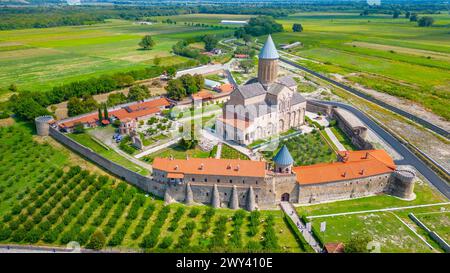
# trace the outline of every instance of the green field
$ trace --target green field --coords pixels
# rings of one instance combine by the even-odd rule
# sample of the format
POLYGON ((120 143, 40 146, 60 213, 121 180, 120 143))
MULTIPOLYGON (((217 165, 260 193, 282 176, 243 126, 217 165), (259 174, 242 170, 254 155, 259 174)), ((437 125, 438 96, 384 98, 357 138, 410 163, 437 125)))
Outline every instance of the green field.
POLYGON ((109 73, 139 69, 153 64, 153 59, 158 56, 163 58, 161 65, 169 65, 186 61, 183 57, 175 56, 170 53, 172 45, 182 39, 200 36, 210 33, 222 34, 231 30, 216 30, 208 28, 192 27, 181 25, 172 25, 159 23, 152 25, 135 25, 132 21, 116 20, 109 20, 105 23, 86 26, 61 27, 41 29, 31 29, 7 31, 0 31, 0 75, 1 87, 7 87, 13 82, 21 89, 28 89, 34 91, 46 91, 52 86, 109 73), (155 47, 151 51, 140 50, 138 44, 141 38, 147 34, 152 35, 156 43, 155 47))
POLYGON ((419 28, 416 23, 403 18, 394 19, 389 15, 374 15, 362 17, 355 13, 301 13, 292 15, 279 21, 284 25, 286 32, 273 35, 275 43, 279 44, 299 41, 303 43, 303 47, 293 49, 290 53, 309 59, 321 62, 321 64, 314 63, 306 60, 298 62, 322 73, 336 73, 347 76, 347 79, 373 89, 393 95, 403 97, 418 102, 435 113, 450 120, 450 43, 448 37, 450 26, 450 14, 431 15, 436 21, 435 26, 426 28, 419 28), (290 29, 292 24, 297 22, 302 23, 304 29, 303 33, 293 33, 290 29))
POLYGON ((416 214, 426 223, 431 227, 435 228, 437 232, 443 236, 448 236, 448 228, 445 223, 448 223, 448 215, 435 213, 440 211, 440 207, 449 208, 449 205, 436 206, 430 207, 406 209, 389 212, 365 212, 363 211, 412 206, 426 204, 434 204, 448 201, 443 196, 438 193, 426 183, 422 182, 417 182, 415 188, 416 199, 411 201, 405 201, 389 195, 382 195, 328 203, 297 207, 297 211, 301 215, 316 216, 352 212, 364 212, 356 214, 329 216, 316 218, 312 218, 312 223, 316 230, 320 230, 320 223, 325 221, 327 226, 326 232, 319 234, 325 243, 332 242, 347 242, 353 235, 363 233, 370 234, 373 239, 381 244, 381 252, 430 252, 430 248, 407 227, 401 222, 403 221, 415 228, 421 236, 422 236, 437 249, 439 248, 424 231, 409 220, 408 213, 412 212, 416 214))

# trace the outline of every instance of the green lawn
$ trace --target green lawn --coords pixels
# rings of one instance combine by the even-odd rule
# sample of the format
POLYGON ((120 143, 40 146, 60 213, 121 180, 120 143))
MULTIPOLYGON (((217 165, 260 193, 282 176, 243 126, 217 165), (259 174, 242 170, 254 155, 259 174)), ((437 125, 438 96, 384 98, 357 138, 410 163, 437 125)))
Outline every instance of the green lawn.
POLYGON ((237 159, 248 160, 249 158, 244 154, 243 154, 235 149, 225 144, 222 145, 221 158, 224 159, 237 159))
POLYGON ((334 126, 330 128, 333 133, 342 145, 348 150, 356 150, 356 148, 351 142, 351 141, 345 133, 337 126, 334 126))
MULTIPOLYGON (((369 234, 373 237, 374 241, 380 242, 382 252, 430 252, 426 244, 407 228, 397 217, 416 229, 418 233, 437 249, 440 249, 423 230, 412 222, 408 217, 408 213, 412 212, 420 217, 424 217, 426 223, 442 233, 442 236, 447 236, 448 230, 448 215, 442 214, 433 214, 440 211, 441 207, 448 209, 449 205, 427 207, 397 210, 390 212, 366 212, 348 215, 331 216, 312 218, 311 220, 316 230, 320 230, 320 223, 325 221, 327 227, 325 233, 321 233, 320 235, 325 243, 332 242, 347 242, 353 235, 363 233, 369 234)), ((342 201, 297 207, 297 212, 301 215, 316 216, 349 212, 356 212, 389 208, 405 207, 409 206, 447 202, 445 198, 429 185, 420 181, 415 186, 416 199, 411 201, 407 201, 388 195, 381 195, 342 201)))
POLYGON ((106 147, 101 145, 96 141, 88 134, 84 133, 78 134, 72 133, 74 134, 68 134, 66 135, 81 144, 91 149, 95 152, 104 157, 129 169, 139 173, 143 175, 149 175, 149 170, 135 164, 116 152, 112 149, 106 149, 106 147))
POLYGON ((168 158, 172 156, 177 159, 186 159, 187 156, 194 158, 204 158, 213 157, 216 155, 212 155, 211 152, 206 152, 197 147, 194 149, 185 150, 185 149, 177 144, 176 144, 169 147, 156 152, 150 155, 143 157, 143 160, 147 162, 152 163, 154 159, 154 158, 159 157, 164 158, 168 158))

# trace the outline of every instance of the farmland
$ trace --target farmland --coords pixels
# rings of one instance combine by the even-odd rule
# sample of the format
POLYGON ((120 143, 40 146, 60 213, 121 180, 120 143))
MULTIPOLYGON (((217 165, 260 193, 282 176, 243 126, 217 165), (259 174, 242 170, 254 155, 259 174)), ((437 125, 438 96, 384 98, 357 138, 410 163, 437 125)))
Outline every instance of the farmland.
POLYGON ((252 251, 299 252, 300 248, 291 232, 286 226, 281 211, 246 212, 223 209, 214 209, 204 206, 193 206, 189 207, 179 204, 164 206, 163 201, 148 195, 120 180, 75 166, 70 166, 66 154, 45 143, 41 144, 33 140, 31 132, 27 127, 16 125, 0 128, 0 145, 2 173, 0 197, 2 201, 0 208, 0 242, 7 243, 49 245, 65 245, 71 241, 77 241, 83 246, 93 247, 91 241, 94 233, 104 236, 104 247, 127 250, 154 252, 177 251, 197 251, 201 252, 220 251, 252 251))
POLYGON ((299 41, 303 42, 303 47, 292 49, 291 53, 307 59, 299 60, 301 64, 323 73, 332 74, 336 73, 344 76, 351 82, 360 84, 368 88, 417 102, 434 113, 446 119, 450 119, 449 105, 450 75, 449 71, 450 63, 450 45, 448 41, 448 35, 450 19, 449 14, 431 15, 436 21, 436 26, 429 28, 419 28, 416 23, 404 18, 393 19, 388 15, 373 15, 362 17, 357 14, 345 13, 300 13, 288 17, 280 21, 288 32, 274 34, 274 41, 279 44, 299 41), (294 22, 301 22, 305 31, 299 33, 290 32, 290 28, 294 22), (321 62, 316 64, 308 59, 321 62))
POLYGON ((104 74, 138 69, 147 67, 153 64, 154 57, 164 57, 162 65, 169 65, 186 61, 184 57, 176 56, 170 53, 172 45, 182 39, 213 33, 219 34, 229 32, 231 30, 217 30, 206 28, 158 23, 151 25, 137 25, 130 21, 118 20, 109 20, 105 23, 87 26, 61 27, 42 29, 29 29, 0 32, 0 79, 2 83, 0 87, 6 87, 14 82, 20 89, 26 89, 34 91, 46 91, 53 86, 104 74), (155 47, 151 51, 140 50, 138 44, 141 38, 147 34, 152 36, 156 43, 155 47))

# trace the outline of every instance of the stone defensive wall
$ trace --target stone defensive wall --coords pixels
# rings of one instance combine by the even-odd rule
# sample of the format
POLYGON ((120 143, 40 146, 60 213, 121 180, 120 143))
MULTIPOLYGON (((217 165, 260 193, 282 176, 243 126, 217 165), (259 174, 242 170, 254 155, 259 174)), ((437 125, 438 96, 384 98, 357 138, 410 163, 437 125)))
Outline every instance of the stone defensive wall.
POLYGON ((306 111, 316 113, 320 112, 321 113, 330 116, 332 115, 333 107, 330 105, 323 104, 319 102, 311 100, 307 100, 306 109, 306 111))
POLYGON ((338 125, 346 135, 350 138, 352 143, 357 147, 362 150, 370 150, 374 149, 373 145, 367 140, 367 133, 368 129, 362 122, 347 111, 342 109, 337 108, 333 108, 332 117, 336 119, 338 125))
POLYGON ((300 185, 299 190, 298 203, 302 204, 321 203, 319 202, 342 200, 361 197, 369 196, 387 192, 391 181, 391 173, 374 176, 359 179, 338 181, 334 182, 308 185, 300 185))
POLYGON ((119 177, 133 185, 147 192, 149 192, 158 196, 164 196, 165 189, 166 185, 164 184, 155 182, 151 177, 144 176, 128 169, 101 156, 90 149, 84 146, 73 140, 57 130, 56 128, 50 127, 49 130, 49 135, 51 136, 64 145, 97 164, 113 174, 119 177))

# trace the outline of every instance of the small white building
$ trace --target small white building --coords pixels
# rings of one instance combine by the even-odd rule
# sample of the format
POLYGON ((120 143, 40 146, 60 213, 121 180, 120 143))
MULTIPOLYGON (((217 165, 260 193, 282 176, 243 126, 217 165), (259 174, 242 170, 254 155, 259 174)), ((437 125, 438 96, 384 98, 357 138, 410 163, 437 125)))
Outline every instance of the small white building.
POLYGON ((220 24, 229 25, 239 25, 248 24, 248 21, 232 20, 221 20, 220 24))

